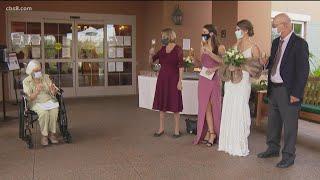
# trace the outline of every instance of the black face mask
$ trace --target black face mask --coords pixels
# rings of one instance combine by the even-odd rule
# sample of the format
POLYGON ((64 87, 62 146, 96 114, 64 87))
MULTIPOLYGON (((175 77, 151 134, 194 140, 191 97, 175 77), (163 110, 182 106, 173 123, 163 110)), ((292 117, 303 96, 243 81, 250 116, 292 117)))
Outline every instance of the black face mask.
POLYGON ((209 40, 210 36, 210 34, 202 34, 202 39, 206 41, 209 40))
POLYGON ((169 43, 169 39, 167 38, 163 39, 161 39, 161 43, 165 46, 167 46, 169 43))

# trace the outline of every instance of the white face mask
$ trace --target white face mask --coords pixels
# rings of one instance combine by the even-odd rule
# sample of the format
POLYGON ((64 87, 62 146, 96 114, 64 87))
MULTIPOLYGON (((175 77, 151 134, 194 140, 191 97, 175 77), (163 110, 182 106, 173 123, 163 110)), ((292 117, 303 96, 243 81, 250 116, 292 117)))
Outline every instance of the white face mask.
POLYGON ((38 79, 42 77, 42 75, 41 71, 37 72, 34 72, 34 78, 38 79))
POLYGON ((239 39, 243 38, 243 34, 241 30, 238 30, 236 31, 235 32, 236 37, 239 41, 239 39))
POLYGON ((282 33, 277 31, 279 30, 276 28, 272 28, 272 33, 277 37, 279 37, 281 34, 282 33))

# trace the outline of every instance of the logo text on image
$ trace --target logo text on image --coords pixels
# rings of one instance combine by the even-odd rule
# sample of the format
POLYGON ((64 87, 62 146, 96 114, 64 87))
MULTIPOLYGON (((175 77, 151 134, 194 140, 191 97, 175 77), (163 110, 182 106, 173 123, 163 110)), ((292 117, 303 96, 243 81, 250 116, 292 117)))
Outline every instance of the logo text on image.
POLYGON ((32 11, 32 7, 28 7, 14 6, 8 6, 7 8, 6 6, 6 11, 32 11))

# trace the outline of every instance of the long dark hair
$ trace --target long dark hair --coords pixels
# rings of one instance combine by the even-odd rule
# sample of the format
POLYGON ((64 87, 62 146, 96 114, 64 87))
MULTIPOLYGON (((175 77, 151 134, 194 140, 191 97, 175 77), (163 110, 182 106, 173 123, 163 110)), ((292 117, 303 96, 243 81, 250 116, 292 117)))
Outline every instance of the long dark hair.
POLYGON ((202 27, 206 29, 209 31, 209 35, 211 33, 213 33, 213 35, 209 37, 211 37, 212 52, 215 54, 218 54, 218 48, 220 44, 217 38, 217 31, 216 27, 212 24, 207 24, 202 27))

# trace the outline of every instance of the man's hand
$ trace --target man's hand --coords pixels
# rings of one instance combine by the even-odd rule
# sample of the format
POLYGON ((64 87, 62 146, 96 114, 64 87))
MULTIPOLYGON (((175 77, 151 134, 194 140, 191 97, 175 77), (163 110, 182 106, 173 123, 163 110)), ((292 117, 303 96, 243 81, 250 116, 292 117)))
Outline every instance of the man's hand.
POLYGON ((267 58, 266 53, 262 53, 261 57, 259 59, 261 65, 265 65, 268 64, 269 59, 267 58))
POLYGON ((300 99, 293 96, 290 96, 290 103, 293 103, 301 101, 300 100, 300 99))

